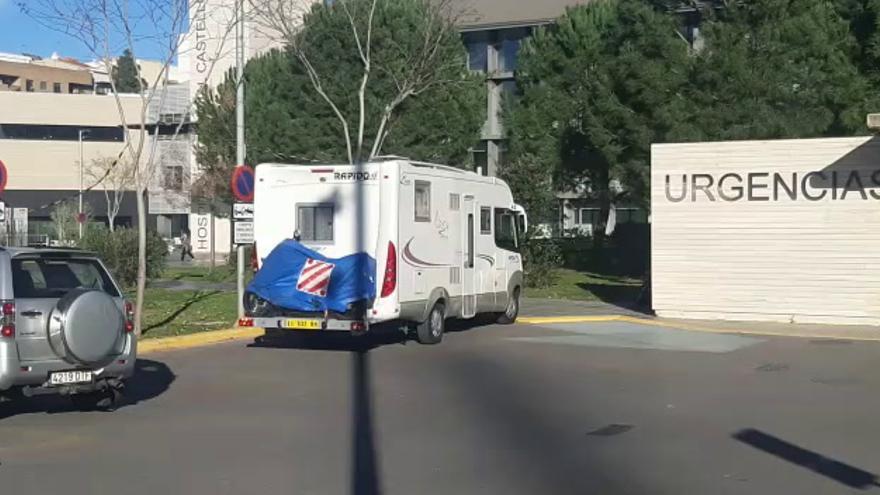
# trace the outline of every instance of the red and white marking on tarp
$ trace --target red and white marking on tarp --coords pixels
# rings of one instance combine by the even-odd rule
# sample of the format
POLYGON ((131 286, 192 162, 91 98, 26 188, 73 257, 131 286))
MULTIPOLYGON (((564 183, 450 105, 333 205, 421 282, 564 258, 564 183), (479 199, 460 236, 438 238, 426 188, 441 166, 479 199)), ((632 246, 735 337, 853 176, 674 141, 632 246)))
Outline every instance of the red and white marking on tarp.
POLYGON ((308 294, 320 296, 325 296, 328 288, 332 271, 336 266, 333 264, 309 258, 306 262, 300 273, 297 285, 297 289, 308 294))

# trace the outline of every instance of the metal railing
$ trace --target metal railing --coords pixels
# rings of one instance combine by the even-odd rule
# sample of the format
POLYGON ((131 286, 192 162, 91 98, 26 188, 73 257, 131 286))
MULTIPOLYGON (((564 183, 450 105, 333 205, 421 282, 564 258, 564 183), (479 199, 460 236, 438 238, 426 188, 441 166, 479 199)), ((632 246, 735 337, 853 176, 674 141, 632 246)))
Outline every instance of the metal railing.
POLYGON ((12 234, 0 233, 0 246, 13 247, 25 247, 48 246, 56 244, 50 239, 49 235, 43 234, 12 234))

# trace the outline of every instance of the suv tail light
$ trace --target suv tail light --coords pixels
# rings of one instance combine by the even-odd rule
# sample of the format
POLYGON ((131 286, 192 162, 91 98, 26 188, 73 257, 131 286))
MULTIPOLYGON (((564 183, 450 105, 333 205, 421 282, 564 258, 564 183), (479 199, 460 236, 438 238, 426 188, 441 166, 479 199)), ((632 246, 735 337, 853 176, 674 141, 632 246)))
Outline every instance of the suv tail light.
POLYGON ((7 338, 11 338, 15 336, 15 302, 6 300, 8 301, 0 301, 0 305, 2 305, 2 315, 0 315, 0 336, 7 338))
POLYGON ((397 276, 396 260, 397 261, 396 249, 393 243, 389 241, 388 248, 385 269, 381 292, 381 297, 387 297, 391 295, 396 288, 397 276))
POLYGON ((124 305, 125 311, 125 332, 131 332, 134 330, 134 326, 133 322, 134 318, 133 304, 129 301, 125 301, 124 305))

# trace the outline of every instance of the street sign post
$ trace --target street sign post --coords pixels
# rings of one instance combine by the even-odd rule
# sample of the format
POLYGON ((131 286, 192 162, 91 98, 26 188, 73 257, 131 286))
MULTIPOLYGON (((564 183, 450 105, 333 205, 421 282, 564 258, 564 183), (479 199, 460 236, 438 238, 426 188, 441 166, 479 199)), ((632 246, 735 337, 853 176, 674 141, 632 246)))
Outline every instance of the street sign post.
POLYGON ((254 207, 252 203, 234 203, 232 213, 233 219, 238 220, 253 220, 254 216, 254 207))
POLYGON ((253 201, 254 197, 254 179, 255 173, 253 168, 246 165, 235 167, 231 181, 231 187, 233 195, 238 201, 248 203, 253 201))
POLYGON ((243 220, 241 221, 235 221, 233 230, 234 234, 234 243, 238 245, 254 244, 254 230, 253 221, 243 220))

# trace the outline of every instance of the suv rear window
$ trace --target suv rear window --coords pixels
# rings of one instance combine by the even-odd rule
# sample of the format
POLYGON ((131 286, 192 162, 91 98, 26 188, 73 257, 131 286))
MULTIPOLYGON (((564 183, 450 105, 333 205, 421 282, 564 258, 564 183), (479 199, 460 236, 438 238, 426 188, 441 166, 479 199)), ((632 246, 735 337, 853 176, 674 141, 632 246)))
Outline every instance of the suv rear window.
POLYGON ((81 259, 25 258, 23 259, 12 259, 11 264, 14 297, 19 298, 58 298, 63 296, 72 289, 83 288, 100 290, 115 298, 120 295, 103 267, 95 259, 81 259))

